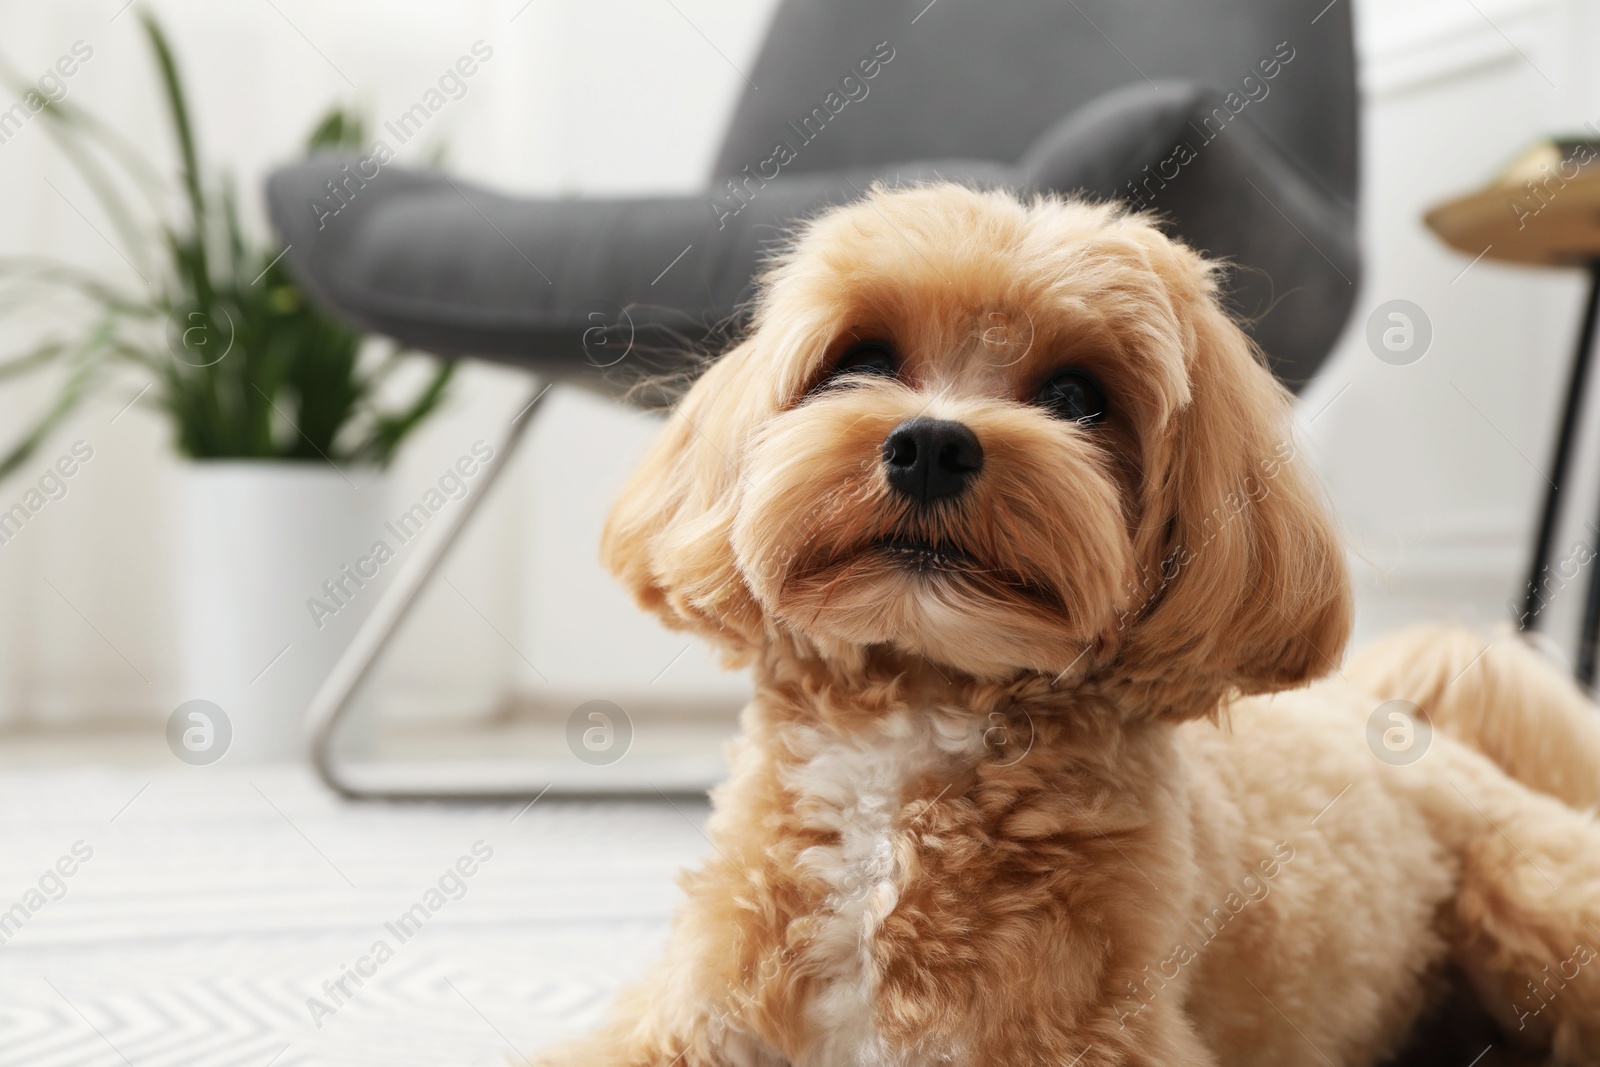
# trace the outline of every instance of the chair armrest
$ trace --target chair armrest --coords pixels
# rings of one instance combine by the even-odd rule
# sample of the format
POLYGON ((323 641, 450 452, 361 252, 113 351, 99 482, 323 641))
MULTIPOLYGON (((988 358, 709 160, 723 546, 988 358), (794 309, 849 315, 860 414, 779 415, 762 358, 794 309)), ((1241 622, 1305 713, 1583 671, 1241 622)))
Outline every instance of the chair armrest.
POLYGON ((317 302, 361 327, 441 355, 482 357, 526 366, 542 374, 602 386, 614 358, 631 345, 630 359, 609 377, 619 389, 644 371, 675 371, 694 347, 716 344, 738 326, 761 263, 798 220, 854 197, 877 180, 917 182, 942 177, 984 184, 1015 185, 1015 172, 1006 167, 962 160, 791 175, 694 196, 617 199, 541 199, 510 197, 466 181, 389 164, 376 170, 348 157, 318 157, 274 172, 267 184, 268 208, 297 279, 317 302))

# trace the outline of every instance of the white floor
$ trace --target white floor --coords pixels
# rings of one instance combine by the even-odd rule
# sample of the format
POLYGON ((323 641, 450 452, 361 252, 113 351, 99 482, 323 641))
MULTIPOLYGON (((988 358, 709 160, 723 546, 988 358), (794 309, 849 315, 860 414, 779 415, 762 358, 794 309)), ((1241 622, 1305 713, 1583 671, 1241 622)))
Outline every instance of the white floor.
MULTIPOLYGON (((178 766, 158 729, 124 727, 0 736, 0 1067, 301 1067, 305 1065, 507 1065, 599 1021, 613 993, 658 954, 678 895, 675 874, 711 850, 700 831, 707 812, 704 803, 540 801, 532 807, 349 803, 332 796, 301 769, 178 766), (478 843, 493 856, 429 902, 425 895, 478 843), (389 926, 415 904, 437 903, 419 932, 403 941, 389 926), (348 976, 381 939, 393 953, 358 984, 348 976), (91 856, 60 882, 45 874, 76 848, 91 856)), ((1358 570, 1365 636, 1423 617, 1482 623, 1500 606, 1491 588, 1424 588, 1358 570)), ((560 750, 562 734, 482 737, 456 730, 401 739, 392 755, 407 758, 560 750)), ((637 755, 672 755, 685 746, 712 754, 727 725, 661 732, 641 717, 637 755)))
POLYGON ((673 875, 711 848, 701 834, 704 804, 538 802, 532 807, 359 804, 337 800, 297 769, 5 770, 0 777, 0 1056, 3 1067, 181 1067, 349 1064, 503 1065, 596 1022, 617 985, 643 970, 659 948, 678 895, 673 875), (429 916, 405 941, 390 926, 415 903, 429 916), (76 848, 81 860, 60 880, 45 875, 76 848), (443 877, 477 847, 471 877, 443 877), (361 966, 372 974, 358 985, 344 974, 361 966), (379 964, 371 954, 381 940, 393 954, 379 964), (322 988, 343 978, 348 996, 322 988))

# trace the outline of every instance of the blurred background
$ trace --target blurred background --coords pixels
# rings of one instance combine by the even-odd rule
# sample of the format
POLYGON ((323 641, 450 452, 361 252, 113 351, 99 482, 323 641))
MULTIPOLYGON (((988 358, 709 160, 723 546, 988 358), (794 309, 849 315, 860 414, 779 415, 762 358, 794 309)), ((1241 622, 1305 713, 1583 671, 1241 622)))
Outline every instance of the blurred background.
MULTIPOLYGON (((1581 297, 1581 275, 1471 262, 1443 246, 1420 221, 1426 206, 1479 184, 1538 135, 1600 119, 1600 76, 1583 58, 1600 16, 1591 2, 1440 2, 1356 5, 1363 107, 1361 232, 1366 271, 1348 331, 1303 401, 1305 437, 1352 539, 1364 635, 1423 617, 1499 622, 1520 590, 1581 297), (1373 308, 1395 298, 1413 301, 1432 323, 1426 357, 1401 367, 1374 358, 1363 327, 1373 308)), ((235 4, 138 3, 114 22, 115 4, 67 2, 13 7, 4 14, 4 58, 18 73, 46 72, 80 40, 94 53, 67 82, 69 101, 91 107, 170 171, 171 133, 137 15, 160 13, 187 78, 205 163, 235 174, 248 227, 264 235, 260 185, 269 168, 295 158, 306 133, 332 104, 347 104, 377 124, 403 114, 473 42, 490 42, 494 56, 396 159, 419 166, 440 146, 452 170, 510 192, 595 196, 700 190, 770 15, 771 3, 528 4, 235 4)), ((386 713, 412 721, 494 716, 533 696, 551 699, 707 698, 736 707, 743 683, 633 609, 595 563, 604 510, 658 422, 577 390, 557 388, 489 512, 451 564, 450 578, 471 601, 434 589, 387 670, 386 713)), ((23 737, 70 730, 88 752, 111 756, 102 739, 156 731, 187 693, 182 690, 177 615, 182 573, 182 468, 170 424, 145 396, 117 418, 144 381, 132 373, 94 396, 0 490, 7 507, 77 439, 95 450, 69 490, 0 551, 0 758, 23 737)), ((128 272, 80 174, 35 121, 0 144, 1 250, 128 272)), ((402 511, 477 439, 497 443, 526 397, 519 373, 471 362, 460 369, 445 404, 402 447, 381 489, 402 511)), ((0 423, 21 431, 52 401, 59 383, 44 373, 0 389, 0 423)), ((347 638, 350 620, 329 619, 323 632, 297 603, 303 627, 259 647, 262 668, 288 643, 282 668, 317 641, 347 638)), ((1581 609, 1581 581, 1550 607, 1551 632, 1568 633, 1581 609)), ((1560 549, 1586 536, 1587 492, 1575 500, 1560 549)), ((317 595, 322 575, 308 575, 297 601, 317 595)), ((1580 468, 1575 485, 1598 484, 1580 468)))
MULTIPOLYGON (((171 129, 137 15, 159 11, 188 80, 198 139, 210 165, 236 175, 248 225, 265 235, 260 186, 269 168, 296 158, 308 129, 335 103, 348 104, 378 128, 402 114, 478 41, 494 55, 412 143, 398 147, 397 163, 421 167, 442 146, 451 169, 508 190, 553 195, 691 191, 701 187, 742 82, 694 27, 699 24, 723 52, 749 60, 771 12, 763 5, 710 5, 679 14, 666 5, 619 8, 537 3, 521 11, 508 4, 143 5, 112 22, 98 3, 6 11, 4 57, 19 72, 46 71, 80 39, 95 53, 68 82, 70 102, 91 106, 170 171, 171 129)), ((470 603, 440 585, 408 628, 387 675, 385 710, 402 719, 488 718, 531 694, 571 707, 586 697, 711 697, 724 714, 737 707, 743 682, 716 669, 710 655, 636 612, 596 563, 599 528, 611 500, 658 421, 576 390, 557 390, 487 514, 452 561, 449 576, 470 603)), ((76 439, 95 450, 70 490, 2 549, 0 594, 11 607, 0 644, 0 729, 29 732, 70 729, 98 754, 102 738, 146 733, 160 750, 160 728, 177 703, 202 694, 181 691, 178 604, 183 575, 183 462, 174 454, 172 426, 145 398, 112 422, 146 380, 134 374, 96 396, 10 481, 8 507, 76 439)), ((5 254, 37 253, 128 273, 93 196, 38 122, 4 143, 0 177, 10 209, 0 234, 5 254)), ((499 444, 526 398, 525 375, 480 365, 463 366, 443 407, 404 445, 379 491, 397 514, 419 499, 476 440, 499 444)), ((295 641, 279 667, 321 644, 348 640, 352 619, 333 617, 319 630, 303 604, 336 569, 302 574, 286 631, 263 635, 258 668, 295 641)), ((19 431, 52 402, 58 382, 42 375, 0 391, 0 423, 19 431)))
MULTIPOLYGON (((383 531, 431 492, 456 505, 448 473, 482 444, 509 465, 482 513, 413 613, 363 701, 381 720, 360 744, 398 756, 526 753, 564 759, 574 709, 603 699, 631 716, 635 762, 661 757, 712 768, 748 685, 701 646, 638 613, 595 561, 606 508, 661 421, 581 389, 556 385, 515 457, 498 452, 530 397, 531 377, 508 367, 466 361, 380 464, 334 457, 319 489, 229 494, 257 473, 197 471, 151 373, 113 360, 0 484, 0 510, 20 504, 28 515, 0 536, 0 827, 0 904, 23 896, 32 879, 75 839, 59 812, 92 803, 135 823, 148 804, 147 843, 203 805, 216 849, 259 830, 344 891, 305 845, 316 840, 351 887, 379 883, 376 846, 341 856, 329 840, 440 841, 442 863, 466 847, 445 815, 407 807, 350 831, 331 797, 300 778, 255 777, 266 806, 247 792, 214 804, 171 741, 174 710, 198 698, 228 709, 266 701, 289 724, 395 573, 420 549, 383 531), (343 600, 325 592, 382 537, 397 552, 343 600), (266 564, 250 545, 279 546, 306 524, 328 535, 286 563, 266 564), (208 616, 216 590, 253 590, 249 626, 208 616), (347 516, 317 495, 346 475, 363 503, 347 516), (206 668, 225 661, 231 681, 205 688, 206 668)), ((97 115, 178 190, 178 146, 142 19, 158 16, 185 84, 203 171, 235 178, 240 221, 270 287, 283 271, 261 199, 267 173, 302 156, 307 136, 336 106, 366 119, 369 137, 410 110, 462 56, 477 56, 476 70, 394 158, 402 167, 430 164, 510 194, 581 197, 701 193, 776 4, 719 0, 339 0, 62 0, 0 9, 0 55, 10 79, 0 94, 0 257, 20 271, 37 256, 134 287, 140 262, 83 167, 38 114, 6 121, 4 108, 49 75, 48 95, 97 115)), ((1364 265, 1352 315, 1334 351, 1300 399, 1301 436, 1350 537, 1360 639, 1423 618, 1506 625, 1521 596, 1585 289, 1582 271, 1511 266, 1449 250, 1422 222, 1427 208, 1480 186, 1537 138, 1600 127, 1600 2, 1577 0, 1332 0, 1353 7, 1361 108, 1359 241, 1364 265), (1384 360, 1368 338, 1380 307, 1407 300, 1432 338, 1415 360, 1384 360)), ((539 956, 541 973, 570 973, 601 944, 625 970, 655 942, 672 867, 704 848, 696 805, 576 812, 513 862, 542 886, 576 870, 619 871, 604 849, 550 867, 548 842, 611 842, 656 889, 647 906, 617 903, 607 936, 539 956)), ((74 1027, 90 1056, 120 1062, 77 1022, 131 1017, 112 993, 61 996, 31 984, 16 945, 0 947, 0 979, 20 981, 14 1027, 74 1027)), ((15 357, 57 337, 91 338, 97 321, 83 305, 26 287, 8 290, 0 342, 15 357)), ((617 979, 601 967, 566 1001, 506 963, 499 988, 543 1005, 525 1029, 492 1012, 517 1048, 588 1020, 617 979)), ((1584 422, 1553 558, 1592 560, 1600 485, 1600 417, 1584 422)), ((73 388, 74 363, 57 361, 0 379, 0 446, 24 440, 73 388)), ((74 922, 27 927, 59 973, 81 970, 105 916, 86 903, 74 922)), ((436 378, 437 363, 408 355, 369 389, 371 411, 406 413, 436 378)), ((1585 567, 1548 595, 1544 626, 1556 654, 1571 657, 1590 573, 1585 567)), ((324 946, 280 1001, 294 1014, 345 950, 324 946)), ((524 901, 527 883, 510 883, 481 918, 484 939, 524 901)), ((299 929, 320 905, 308 897, 285 909, 282 929, 299 929)), ((97 900, 120 915, 130 884, 116 879, 97 900)), ((255 753, 297 760, 297 742, 278 738, 255 753)), ((282 448, 305 451, 283 418, 269 417, 282 448)), ((396 873, 396 905, 429 882, 396 873)), ((364 340, 361 368, 382 364, 384 342, 364 340)), ((353 1038, 341 1054, 359 1060, 379 1046, 353 1038)), ((259 1038, 260 1063, 283 1042, 259 1038)), ((461 1032, 482 1026, 461 1010, 461 1032)))

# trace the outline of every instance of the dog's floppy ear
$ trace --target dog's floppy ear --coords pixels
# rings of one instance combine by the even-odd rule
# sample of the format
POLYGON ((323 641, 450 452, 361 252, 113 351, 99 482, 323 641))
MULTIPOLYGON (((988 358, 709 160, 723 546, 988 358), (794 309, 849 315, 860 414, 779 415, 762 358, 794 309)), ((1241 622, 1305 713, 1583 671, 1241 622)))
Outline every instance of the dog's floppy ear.
POLYGON ((1336 668, 1352 624, 1349 584, 1339 538, 1318 488, 1298 456, 1291 432, 1292 398, 1265 367, 1258 351, 1219 304, 1215 268, 1187 249, 1169 246, 1174 256, 1163 265, 1174 306, 1187 332, 1190 402, 1175 414, 1161 449, 1165 476, 1156 488, 1146 522, 1164 526, 1159 536, 1147 526, 1145 559, 1161 574, 1151 606, 1124 646, 1124 654, 1146 679, 1169 679, 1180 690, 1206 680, 1210 691, 1264 692, 1296 686, 1336 668))
POLYGON ((601 540, 601 560, 643 608, 652 611, 671 627, 699 633, 736 655, 748 649, 762 627, 761 615, 737 568, 729 537, 739 498, 739 467, 744 439, 773 400, 756 377, 753 343, 748 341, 712 363, 674 409, 663 430, 625 486, 606 523, 601 540))

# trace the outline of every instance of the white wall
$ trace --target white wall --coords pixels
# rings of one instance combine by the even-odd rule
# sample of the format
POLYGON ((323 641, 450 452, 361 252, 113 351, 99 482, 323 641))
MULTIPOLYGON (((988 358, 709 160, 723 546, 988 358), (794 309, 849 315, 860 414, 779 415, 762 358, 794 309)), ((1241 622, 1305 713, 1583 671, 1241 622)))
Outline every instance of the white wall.
MULTIPOLYGON (((1600 118, 1600 78, 1585 57, 1600 19, 1594 0, 1388 2, 1358 7, 1367 104, 1364 231, 1369 265, 1351 330, 1304 406, 1309 441, 1356 546, 1364 631, 1423 615, 1499 620, 1518 582, 1579 295, 1572 277, 1465 262, 1421 229, 1422 207, 1476 183, 1539 131, 1600 118), (1367 350, 1360 328, 1372 307, 1395 296, 1418 302, 1436 329, 1432 350, 1415 366, 1389 367, 1367 350)), ((516 191, 594 195, 696 188, 742 83, 731 65, 749 64, 773 4, 720 0, 476 0, 445 5, 415 0, 292 0, 224 5, 192 0, 142 0, 112 21, 123 0, 64 0, 0 11, 0 53, 23 72, 41 72, 78 39, 91 43, 96 55, 71 82, 72 98, 106 113, 155 156, 168 151, 134 14, 155 9, 167 19, 195 94, 205 151, 241 176, 250 195, 263 169, 288 156, 312 117, 335 98, 362 101, 380 121, 404 109, 477 39, 491 42, 496 54, 429 131, 444 136, 456 171, 516 191)), ((175 477, 162 422, 145 403, 111 424, 131 388, 101 401, 45 448, 39 467, 81 436, 97 454, 63 499, 0 554, 0 723, 162 715, 174 704, 175 477)), ((598 526, 614 489, 653 431, 651 419, 573 392, 552 398, 509 485, 449 571, 452 579, 550 682, 549 691, 611 697, 638 693, 731 699, 743 683, 718 672, 704 651, 640 618, 594 563, 598 526)), ((395 705, 409 713, 490 707, 507 689, 541 687, 520 658, 447 593, 434 593, 397 659, 395 705)), ((35 127, 0 148, 0 253, 50 252, 120 270, 121 260, 95 232, 91 197, 35 127)), ((501 437, 526 387, 515 372, 471 367, 450 410, 418 439, 395 470, 395 499, 410 500, 476 437, 501 437)), ((0 391, 0 428, 12 431, 41 398, 40 386, 0 391)), ((0 504, 20 494, 26 478, 0 484, 0 504)), ((1581 479, 1600 484, 1599 461, 1581 479)))
MULTIPOLYGON (((1466 4, 1450 0, 1386 0, 1357 7, 1365 104, 1363 235, 1367 275, 1343 342, 1303 404, 1308 436, 1352 540, 1363 636, 1422 618, 1452 618, 1485 625, 1504 621, 1523 580, 1534 517, 1541 498, 1583 285, 1574 272, 1503 266, 1451 252, 1423 227, 1422 213, 1440 200, 1473 189, 1541 133, 1577 130, 1586 119, 1600 122, 1600 90, 1589 54, 1596 35, 1597 4, 1549 0, 1466 4), (1400 297, 1423 307, 1435 331, 1430 351, 1409 367, 1385 364, 1366 346, 1365 324, 1374 307, 1400 297)), ((1593 514, 1600 464, 1588 461, 1573 480, 1573 515, 1556 549, 1558 559, 1593 514)), ((1552 629, 1566 635, 1588 574, 1554 602, 1552 629)), ((1597 455, 1593 433, 1583 453, 1597 455)))

